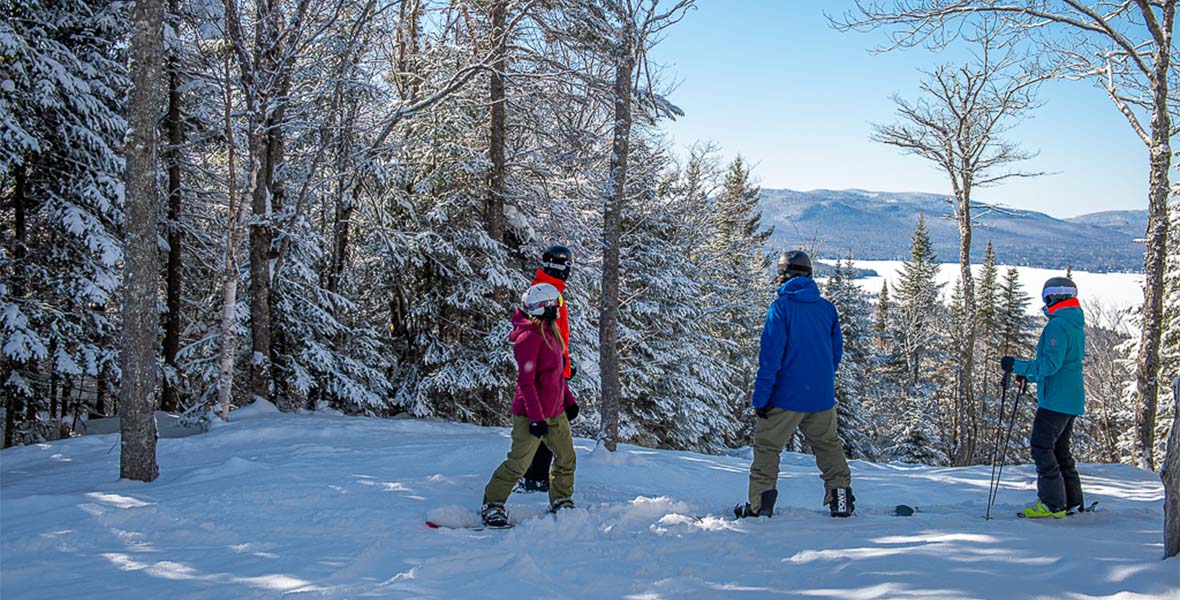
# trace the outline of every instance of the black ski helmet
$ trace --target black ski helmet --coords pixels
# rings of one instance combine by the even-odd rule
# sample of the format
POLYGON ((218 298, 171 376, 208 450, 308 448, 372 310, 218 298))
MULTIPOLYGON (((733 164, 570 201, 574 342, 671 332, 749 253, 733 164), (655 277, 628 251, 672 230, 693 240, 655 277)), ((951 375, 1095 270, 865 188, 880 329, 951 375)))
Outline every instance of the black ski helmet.
POLYGON ((799 276, 811 277, 812 273, 812 263, 810 258, 805 252, 798 250, 792 250, 781 255, 777 263, 777 272, 780 282, 785 282, 792 278, 799 276))
POLYGON ((1042 292, 1042 299, 1047 307, 1051 307, 1056 304, 1065 300, 1076 298, 1078 293, 1076 284, 1069 277, 1052 277, 1045 282, 1042 292))
POLYGON ((553 245, 546 249, 542 255, 541 260, 542 268, 543 272, 550 276, 564 281, 568 279, 570 273, 572 268, 572 251, 568 247, 561 245, 553 245))

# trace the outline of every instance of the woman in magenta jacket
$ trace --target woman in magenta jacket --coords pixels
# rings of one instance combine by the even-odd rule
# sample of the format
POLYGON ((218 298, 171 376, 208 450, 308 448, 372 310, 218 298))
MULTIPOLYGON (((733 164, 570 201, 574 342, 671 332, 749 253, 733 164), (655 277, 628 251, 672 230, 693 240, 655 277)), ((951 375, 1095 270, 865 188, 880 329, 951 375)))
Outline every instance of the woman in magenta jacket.
POLYGON ((510 336, 518 369, 517 386, 512 407, 512 443, 506 459, 495 471, 485 489, 481 514, 485 524, 492 527, 509 526, 509 519, 504 504, 516 483, 529 467, 534 453, 542 440, 554 453, 549 494, 551 512, 575 506, 572 500, 576 460, 569 420, 577 415, 578 407, 564 376, 564 341, 556 324, 561 302, 560 294, 554 286, 544 283, 531 286, 523 295, 521 305, 512 316, 514 329, 510 336))

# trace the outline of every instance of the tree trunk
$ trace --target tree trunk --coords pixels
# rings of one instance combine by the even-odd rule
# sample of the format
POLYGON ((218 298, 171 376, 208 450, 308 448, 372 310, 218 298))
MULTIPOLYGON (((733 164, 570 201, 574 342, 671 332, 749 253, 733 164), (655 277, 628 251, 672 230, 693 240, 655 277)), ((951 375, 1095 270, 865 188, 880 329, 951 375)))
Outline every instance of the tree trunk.
POLYGON ((1169 558, 1180 554, 1180 377, 1173 381, 1174 416, 1171 431, 1168 442, 1165 463, 1166 467, 1162 475, 1165 491, 1164 557, 1169 558))
MULTIPOLYGON (((27 176, 23 165, 17 165, 14 170, 13 208, 14 212, 14 241, 12 250, 13 270, 11 285, 13 298, 22 299, 27 292, 25 288, 24 261, 27 251, 27 176)), ((20 364, 15 358, 5 356, 3 378, 0 382, 0 393, 4 394, 5 419, 3 447, 7 448, 13 445, 20 392, 15 386, 5 384, 20 364)))
POLYGON ((600 360, 602 404, 599 442, 612 452, 617 448, 621 391, 619 371, 618 338, 620 268, 620 250, 623 205, 626 191, 630 131, 632 122, 631 108, 632 78, 636 59, 631 40, 631 27, 624 27, 617 50, 614 89, 614 125, 611 161, 605 197, 603 236, 602 297, 600 315, 600 360))
POLYGON ((972 463, 975 451, 974 370, 974 351, 977 333, 975 288, 971 267, 971 257, 972 229, 970 209, 970 190, 965 185, 961 191, 957 213, 960 236, 960 275, 963 298, 961 325, 964 329, 960 358, 960 373, 956 403, 957 440, 955 462, 955 466, 964 466, 972 463))
POLYGON ((162 78, 163 52, 163 3, 142 1, 134 3, 131 48, 131 90, 128 107, 128 128, 126 153, 126 230, 122 344, 120 351, 122 376, 120 409, 121 429, 120 478, 151 481, 157 477, 156 448, 157 430, 154 416, 156 385, 156 365, 159 319, 156 308, 158 288, 156 193, 157 124, 160 116, 160 82, 162 78))
MULTIPOLYGON (((219 360, 218 397, 218 416, 227 421, 233 398, 233 383, 238 342, 236 331, 236 313, 239 260, 237 250, 246 215, 245 200, 250 194, 244 193, 238 197, 237 186, 232 114, 233 108, 229 50, 224 59, 224 119, 226 131, 228 184, 227 197, 229 209, 227 226, 225 255, 222 276, 223 293, 220 324, 221 344, 219 360)), ((254 182, 254 175, 252 171, 246 181, 254 182)), ((252 161, 252 168, 257 169, 257 163, 252 161)), ((230 19, 227 12, 227 23, 230 19)), ((226 30, 231 30, 228 24, 226 30)))
MULTIPOLYGON (((284 209, 285 197, 285 142, 283 126, 289 90, 289 78, 284 78, 272 117, 268 122, 267 149, 267 179, 269 190, 271 214, 281 214, 284 209)), ((274 239, 274 229, 270 228, 270 241, 267 245, 267 272, 270 279, 268 287, 269 293, 268 308, 276 306, 279 293, 277 275, 270 266, 277 258, 277 243, 274 239)), ((272 372, 282 351, 284 336, 279 323, 269 319, 271 339, 269 346, 268 363, 272 372)), ((277 393, 283 389, 282 382, 275 379, 271 394, 277 398, 285 398, 285 393, 277 393)), ((273 372, 267 374, 268 381, 273 379, 273 372)))
MULTIPOLYGON (((168 56, 168 110, 167 119, 168 141, 167 159, 168 165, 168 196, 169 200, 167 234, 169 250, 166 274, 166 299, 167 313, 164 326, 163 356, 166 367, 173 375, 164 379, 160 410, 177 412, 180 408, 178 384, 180 373, 177 357, 180 344, 180 320, 182 277, 181 252, 183 240, 180 224, 181 214, 181 181, 180 148, 183 141, 180 118, 179 66, 175 50, 168 56)), ((172 15, 178 14, 178 0, 170 0, 169 10, 172 15)))
POLYGON ((504 75, 507 69, 507 59, 506 4, 505 0, 497 0, 492 9, 492 32, 495 57, 493 61, 490 79, 490 101, 491 123, 489 155, 492 165, 489 175, 489 184, 488 197, 485 204, 485 229, 490 238, 498 242, 503 242, 505 229, 504 202, 506 171, 505 151, 506 137, 506 107, 504 75))
MULTIPOLYGON (((59 379, 55 370, 51 368, 49 374, 49 419, 52 424, 56 421, 58 414, 58 395, 59 387, 58 383, 59 379)), ((52 344, 50 351, 50 356, 54 356, 56 352, 56 344, 52 344)))
MULTIPOLYGON (((111 397, 111 389, 109 383, 107 368, 100 368, 95 378, 96 394, 94 411, 98 414, 104 417, 110 415, 113 411, 109 410, 108 403, 111 397)), ((73 379, 67 379, 63 391, 63 412, 68 402, 69 397, 74 393, 73 379)), ((79 397, 84 389, 85 377, 83 376, 78 384, 79 392, 79 397)), ((81 403, 81 398, 74 404, 81 403)))
POLYGON ((1169 172, 1171 165, 1171 151, 1169 135, 1172 126, 1168 108, 1168 90, 1167 79, 1170 61, 1168 52, 1158 52, 1156 57, 1153 114, 1151 122, 1152 144, 1150 148, 1151 166, 1150 172, 1148 222, 1145 261, 1145 295, 1142 313, 1142 330, 1137 361, 1136 386, 1139 403, 1136 416, 1136 438, 1135 451, 1138 467, 1154 471, 1154 434, 1159 388, 1158 378, 1160 365, 1159 352, 1162 334, 1163 316, 1163 294, 1168 228, 1167 201, 1170 193, 1169 172))
POLYGON ((278 10, 273 0, 258 3, 255 45, 255 75, 251 79, 253 89, 248 90, 247 98, 252 98, 250 119, 249 150, 252 167, 251 219, 249 225, 252 354, 250 364, 252 398, 272 400, 272 378, 271 249, 274 236, 272 219, 273 211, 272 196, 275 165, 272 159, 271 102, 278 100, 272 94, 279 87, 269 82, 276 74, 281 43, 279 39, 278 10))

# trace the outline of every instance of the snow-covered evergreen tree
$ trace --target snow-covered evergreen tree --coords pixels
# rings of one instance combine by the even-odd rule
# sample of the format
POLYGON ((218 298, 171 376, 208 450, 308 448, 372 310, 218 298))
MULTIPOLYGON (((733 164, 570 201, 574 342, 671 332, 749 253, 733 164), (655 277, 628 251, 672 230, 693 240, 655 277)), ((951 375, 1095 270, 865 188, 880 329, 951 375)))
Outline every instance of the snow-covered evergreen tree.
POLYGON ((889 334, 892 342, 900 384, 916 387, 928 374, 923 372, 929 365, 933 349, 938 338, 940 329, 935 326, 941 312, 946 310, 939 300, 941 285, 937 283, 938 265, 925 223, 924 215, 920 215, 912 237, 910 259, 903 264, 899 280, 895 287, 890 312, 889 334))
MULTIPOLYGON (((943 414, 938 405, 938 395, 946 376, 939 357, 946 354, 939 350, 946 341, 948 310, 939 300, 940 286, 937 282, 938 266, 926 226, 924 216, 920 216, 912 236, 910 260, 903 264, 899 280, 891 291, 886 322, 889 353, 887 357, 888 385, 883 387, 891 397, 873 403, 873 408, 886 410, 882 417, 890 424, 884 433, 891 440, 901 439, 914 419, 926 419, 925 432, 951 431, 950 427, 937 425, 943 414)), ((942 439, 935 437, 930 442, 938 453, 949 454, 950 450, 942 439)))
POLYGON ((4 445, 47 438, 58 431, 51 409, 62 403, 58 414, 81 409, 67 406, 69 389, 98 388, 97 399, 103 402, 117 376, 115 295, 123 249, 116 233, 121 224, 123 195, 121 146, 126 126, 122 113, 127 80, 123 38, 128 30, 127 3, 113 0, 25 1, 6 3, 5 27, 0 32, 0 48, 5 59, 0 81, 0 191, 3 221, 14 224, 10 235, 5 235, 0 263, 0 345, 4 359, 0 381, 5 411, 4 445))
MULTIPOLYGON (((1000 330, 999 337, 1000 356, 1012 356, 1025 359, 1034 358, 1038 324, 1028 314, 1029 298, 1020 281, 1018 271, 1014 268, 1008 268, 1000 285, 998 305, 1000 330)), ((1029 384, 1013 415, 1013 405, 1018 395, 1017 382, 1013 379, 1007 396, 998 404, 993 399, 990 414, 994 415, 993 419, 1002 419, 1002 427, 1006 430, 1010 425, 1017 432, 1030 431, 1035 408, 1035 389, 1033 384, 1029 384), (1005 411, 1000 415, 1000 403, 1005 411)), ((1012 456, 1022 456, 1018 453, 1027 446, 1027 439, 1014 434, 1008 449, 1012 456)), ((987 446, 989 450, 998 443, 994 438, 987 446)), ((984 422, 985 427, 992 428, 993 422, 984 422)))
POLYGON ((881 385, 873 344, 871 308, 868 301, 868 296, 854 281, 855 272, 851 258, 844 262, 838 262, 826 284, 825 296, 835 307, 839 316, 844 342, 844 356, 836 374, 836 393, 838 429, 847 458, 874 460, 879 454, 874 438, 878 426, 866 406, 866 400, 879 393, 881 385))
POLYGON ((705 248, 712 268, 701 275, 711 280, 708 289, 712 310, 720 312, 720 318, 714 319, 710 334, 724 343, 720 360, 733 367, 733 378, 728 386, 732 418, 746 425, 753 422, 750 401, 757 370, 760 334, 766 310, 775 297, 775 286, 769 275, 769 261, 764 248, 774 228, 762 229, 759 206, 760 190, 753 184, 749 166, 739 157, 724 168, 721 185, 712 203, 712 209, 704 207, 711 220, 712 236, 705 248))
POLYGON ((709 253, 694 252, 713 235, 707 218, 711 200, 706 194, 698 157, 687 165, 682 181, 676 182, 677 173, 659 174, 651 169, 660 167, 664 151, 645 142, 633 147, 631 197, 637 199, 624 223, 631 234, 624 249, 622 298, 635 298, 623 304, 620 314, 620 360, 623 367, 620 439, 653 446, 713 451, 738 442, 744 423, 732 418, 727 392, 735 376, 734 365, 725 361, 727 341, 712 333, 728 324, 726 313, 713 303, 721 299, 709 293, 710 282, 699 275, 709 268, 709 253), (652 178, 662 176, 662 184, 652 178))
POLYGON ((909 403, 907 408, 892 428, 897 432, 892 437, 892 443, 885 448, 883 455, 887 460, 912 464, 939 465, 949 464, 950 459, 947 453, 941 449, 943 444, 934 425, 937 409, 932 402, 919 399, 909 403))
POLYGON ((1176 408, 1175 400, 1171 397, 1174 389, 1173 384, 1180 376, 1180 201, 1174 200, 1169 205, 1168 257, 1164 277, 1164 317, 1160 350, 1160 395, 1156 426, 1156 438, 1155 464, 1163 466, 1176 408))

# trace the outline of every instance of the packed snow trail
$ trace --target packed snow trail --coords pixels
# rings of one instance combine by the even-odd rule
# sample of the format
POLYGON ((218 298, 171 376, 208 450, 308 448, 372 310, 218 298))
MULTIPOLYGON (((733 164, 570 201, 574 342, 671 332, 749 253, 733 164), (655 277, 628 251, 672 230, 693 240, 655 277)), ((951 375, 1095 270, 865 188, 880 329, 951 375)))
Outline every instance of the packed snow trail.
POLYGON ((1162 560, 1162 488, 1156 475, 1123 465, 1082 465, 1088 500, 1100 500, 1103 511, 1045 522, 1017 520, 1015 512, 1033 498, 1034 475, 1028 465, 1007 468, 992 521, 982 519, 989 474, 987 466, 960 469, 852 462, 858 512, 850 519, 832 519, 821 505, 822 487, 811 456, 784 454, 777 517, 734 521, 730 507, 744 499, 749 458, 663 451, 621 445, 616 454, 596 453, 590 440, 578 439, 577 508, 550 516, 544 494, 513 494, 508 505, 516 526, 508 530, 429 529, 426 518, 451 526, 475 525, 482 488, 508 448, 508 430, 431 422, 284 414, 253 407, 234 412, 234 420, 203 435, 159 441, 160 478, 150 484, 117 480, 117 435, 101 435, 0 451, 0 594, 5 600, 61 598, 636 598, 1180 598, 1180 562, 1162 560), (895 504, 917 505, 913 517, 892 516, 895 504))

